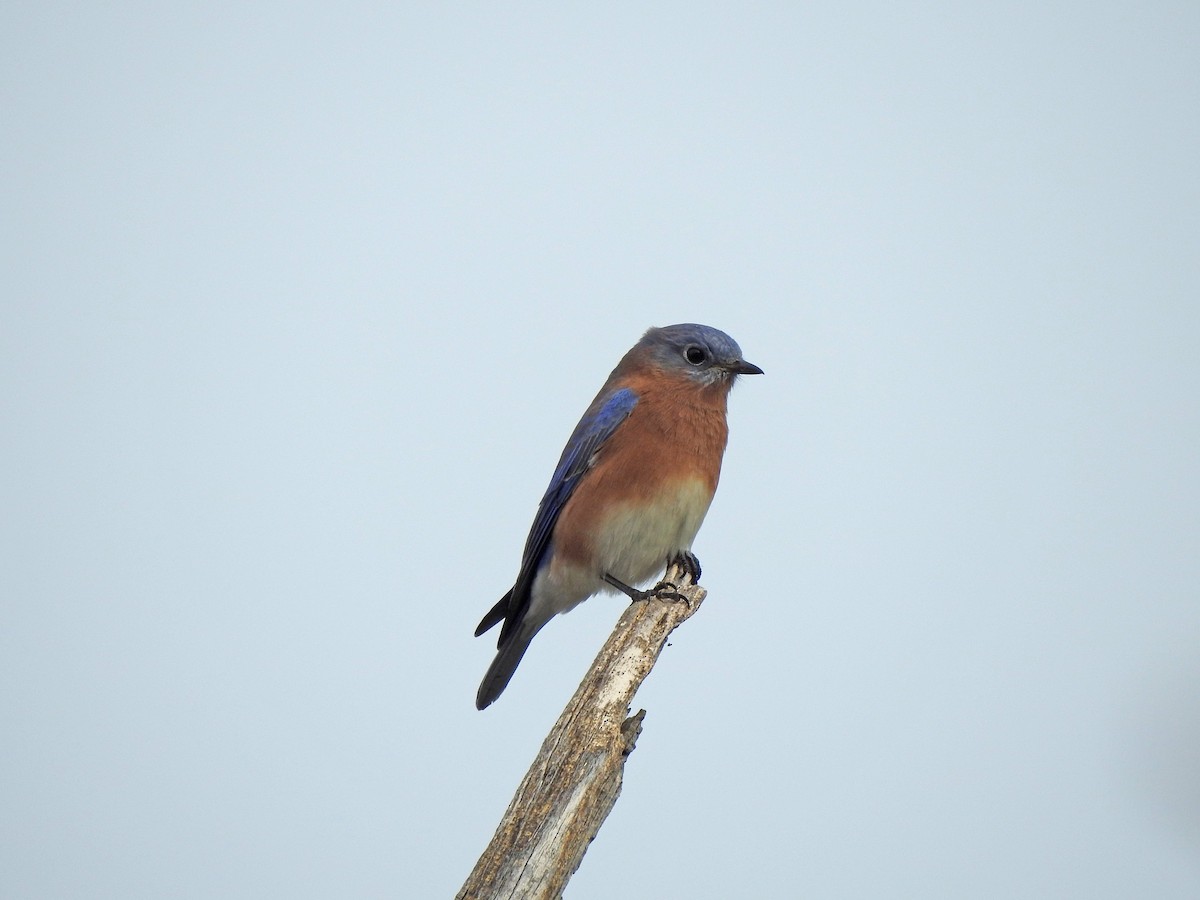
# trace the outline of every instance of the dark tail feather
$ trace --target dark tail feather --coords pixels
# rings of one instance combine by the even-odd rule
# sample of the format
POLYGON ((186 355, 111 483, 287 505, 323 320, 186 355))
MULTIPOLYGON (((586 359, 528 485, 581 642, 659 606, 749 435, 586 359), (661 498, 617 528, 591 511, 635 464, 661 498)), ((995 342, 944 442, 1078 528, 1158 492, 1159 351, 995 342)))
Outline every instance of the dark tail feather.
POLYGON ((481 635, 506 618, 512 591, 510 590, 487 612, 477 627, 475 634, 476 638, 481 635))
POLYGON ((496 700, 506 687, 511 679, 531 641, 538 629, 528 630, 522 628, 511 636, 501 647, 486 673, 477 692, 476 705, 478 710, 483 710, 496 700))

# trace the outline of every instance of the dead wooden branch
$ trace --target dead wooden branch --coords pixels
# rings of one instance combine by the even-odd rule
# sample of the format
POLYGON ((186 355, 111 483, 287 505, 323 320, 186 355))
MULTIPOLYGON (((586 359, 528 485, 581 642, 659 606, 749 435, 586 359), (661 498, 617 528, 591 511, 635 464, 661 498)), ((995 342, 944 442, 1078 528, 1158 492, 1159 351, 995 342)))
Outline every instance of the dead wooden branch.
POLYGON ((458 900, 498 900, 502 898, 559 898, 621 791, 625 758, 633 751, 645 711, 628 716, 632 698, 653 667, 671 632, 697 610, 707 592, 674 566, 667 572, 667 580, 679 586, 687 601, 653 599, 629 604, 577 691, 546 738, 539 753, 521 783, 491 841, 457 896, 458 900))

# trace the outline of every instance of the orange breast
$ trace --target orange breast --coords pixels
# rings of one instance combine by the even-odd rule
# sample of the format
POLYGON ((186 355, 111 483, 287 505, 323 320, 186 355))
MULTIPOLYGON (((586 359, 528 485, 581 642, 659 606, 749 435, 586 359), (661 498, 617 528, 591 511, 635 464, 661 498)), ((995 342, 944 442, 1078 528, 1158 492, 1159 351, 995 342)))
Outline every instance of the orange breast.
MULTIPOLYGON (((622 518, 653 505, 657 514, 638 538, 643 543, 672 542, 681 530, 688 546, 704 515, 717 485, 727 437, 726 410, 728 386, 719 384, 702 390, 688 379, 670 379, 652 374, 628 378, 624 384, 638 393, 638 403, 628 418, 596 454, 594 467, 585 475, 561 513, 554 532, 555 556, 565 562, 590 568, 603 565, 596 553, 612 556, 613 536, 605 534, 606 526, 617 527, 622 518)), ((651 559, 681 547, 645 547, 651 559)), ((638 581, 650 576, 635 572, 626 574, 638 581)), ((634 570, 645 566, 632 563, 634 570)), ((622 551, 622 558, 634 552, 622 551)))

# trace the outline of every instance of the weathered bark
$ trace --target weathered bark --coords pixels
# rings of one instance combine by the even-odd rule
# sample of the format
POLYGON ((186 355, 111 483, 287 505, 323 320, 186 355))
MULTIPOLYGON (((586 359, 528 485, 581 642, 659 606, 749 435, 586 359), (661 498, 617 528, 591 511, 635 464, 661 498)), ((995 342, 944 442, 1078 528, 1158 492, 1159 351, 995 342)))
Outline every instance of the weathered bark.
POLYGON ((645 710, 628 717, 631 699, 654 665, 671 632, 697 610, 707 592, 689 581, 682 571, 674 567, 666 574, 688 601, 654 599, 631 603, 543 744, 540 751, 520 785, 490 843, 457 896, 458 900, 497 900, 501 898, 560 898, 570 877, 579 866, 587 848, 614 805, 621 789, 624 764, 640 733, 645 710))

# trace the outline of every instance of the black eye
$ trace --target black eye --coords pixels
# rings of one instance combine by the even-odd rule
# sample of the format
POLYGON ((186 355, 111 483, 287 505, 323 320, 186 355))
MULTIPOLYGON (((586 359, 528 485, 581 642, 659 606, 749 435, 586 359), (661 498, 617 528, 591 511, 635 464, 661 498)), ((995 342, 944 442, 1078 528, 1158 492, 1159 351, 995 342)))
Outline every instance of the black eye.
POLYGON ((684 355, 688 362, 694 365, 701 365, 707 358, 707 352, 701 347, 693 345, 686 348, 684 355))

